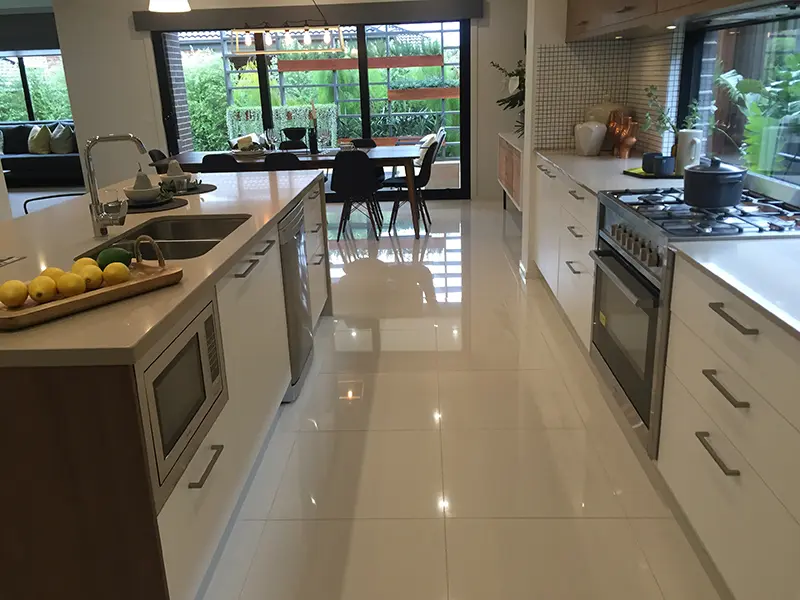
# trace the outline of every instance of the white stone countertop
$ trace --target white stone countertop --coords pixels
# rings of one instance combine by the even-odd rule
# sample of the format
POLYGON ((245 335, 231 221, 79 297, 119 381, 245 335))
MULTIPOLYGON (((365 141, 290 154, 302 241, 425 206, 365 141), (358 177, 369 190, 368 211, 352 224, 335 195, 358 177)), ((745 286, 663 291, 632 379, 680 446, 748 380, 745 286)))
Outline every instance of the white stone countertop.
MULTIPOLYGON (((0 332, 0 366, 61 366, 104 364, 131 364, 145 353, 181 314, 206 293, 245 255, 252 244, 274 227, 308 189, 322 181, 321 171, 202 174, 203 182, 216 185, 218 189, 208 194, 187 196, 189 204, 185 207, 165 212, 129 215, 124 226, 109 228, 109 238, 94 238, 86 195, 14 220, 0 221, 0 254, 28 257, 22 261, 0 268, 0 281, 11 279, 30 280, 48 265, 69 270, 75 257, 144 222, 157 217, 226 214, 246 214, 252 216, 205 255, 189 260, 168 262, 183 268, 183 280, 176 285, 16 332, 0 332)), ((103 189, 121 189, 133 179, 103 189)))
POLYGON ((507 142, 513 147, 521 154, 524 152, 523 146, 524 142, 524 137, 519 137, 516 133, 510 132, 500 133, 499 136, 507 142))
POLYGON ((589 191, 594 194, 606 190, 642 189, 653 188, 683 188, 683 179, 649 179, 639 178, 623 174, 623 170, 641 167, 641 155, 622 160, 607 154, 591 157, 582 156, 562 151, 537 150, 537 154, 545 160, 549 162, 589 191))
POLYGON ((687 242, 673 243, 672 247, 681 255, 706 272, 714 279, 760 311, 790 334, 800 339, 800 238, 768 239, 749 238, 744 240, 687 242))

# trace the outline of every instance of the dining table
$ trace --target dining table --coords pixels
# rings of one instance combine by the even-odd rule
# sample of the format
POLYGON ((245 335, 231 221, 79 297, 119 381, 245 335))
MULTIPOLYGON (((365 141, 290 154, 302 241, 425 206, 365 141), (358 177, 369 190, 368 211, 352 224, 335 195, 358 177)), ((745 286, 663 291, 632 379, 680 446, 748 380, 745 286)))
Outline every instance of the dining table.
MULTIPOLYGON (((420 228, 415 183, 415 160, 420 159, 420 145, 400 145, 398 146, 378 146, 374 148, 352 151, 364 151, 380 167, 404 167, 406 183, 408 193, 408 201, 411 208, 412 221, 416 239, 420 238, 420 228)), ((332 169, 336 156, 341 150, 337 148, 321 149, 316 155, 307 150, 287 150, 274 152, 289 152, 299 157, 302 169, 332 169)), ((174 160, 178 162, 185 172, 197 173, 202 171, 203 157, 213 154, 218 154, 222 152, 185 151, 165 159, 153 162, 151 166, 166 167, 170 161, 174 160)), ((264 156, 240 155, 233 151, 223 152, 236 158, 241 171, 267 171, 264 156)))

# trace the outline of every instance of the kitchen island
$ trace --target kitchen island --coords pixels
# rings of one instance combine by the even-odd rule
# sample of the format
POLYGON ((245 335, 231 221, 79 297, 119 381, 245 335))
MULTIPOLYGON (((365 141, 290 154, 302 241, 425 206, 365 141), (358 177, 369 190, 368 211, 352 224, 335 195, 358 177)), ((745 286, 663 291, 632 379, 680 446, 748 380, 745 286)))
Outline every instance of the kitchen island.
MULTIPOLYGON (((299 214, 307 232, 301 255, 307 255, 312 327, 331 306, 323 180, 320 172, 215 174, 202 177, 219 189, 201 196, 188 196, 188 206, 168 212, 128 216, 125 226, 110 228, 109 240, 152 219, 236 216, 241 224, 205 253, 193 259, 168 261, 184 270, 183 280, 177 285, 18 332, 0 334, 0 382, 4 418, 0 430, 0 447, 8 458, 0 504, 5 516, 0 597, 24 600, 37 598, 185 600, 194 599, 221 543, 260 450, 293 379, 288 334, 292 314, 283 303, 293 277, 281 260, 285 247, 278 223, 299 214)), ((106 240, 93 238, 86 196, 0 225, 4 253, 27 258, 2 268, 1 278, 29 280, 48 265, 68 269, 73 259, 106 240)), ((120 190, 128 181, 110 187, 120 190)))

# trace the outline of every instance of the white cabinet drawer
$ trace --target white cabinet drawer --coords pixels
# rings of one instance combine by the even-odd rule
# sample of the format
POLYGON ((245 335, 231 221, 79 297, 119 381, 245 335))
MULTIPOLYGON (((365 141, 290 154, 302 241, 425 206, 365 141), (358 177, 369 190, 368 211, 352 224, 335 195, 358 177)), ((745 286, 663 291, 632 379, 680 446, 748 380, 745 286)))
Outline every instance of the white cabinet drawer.
POLYGON ((773 323, 759 312, 679 256, 677 261, 673 289, 672 309, 695 334, 702 339, 796 428, 800 430, 800 402, 797 397, 800 386, 800 342, 773 323), (740 328, 756 330, 757 334, 745 335, 740 328))
POLYGON ((589 253, 594 246, 594 236, 575 219, 572 215, 562 208, 562 222, 559 237, 559 268, 557 297, 562 308, 586 347, 589 348, 591 332, 594 268, 589 253))
POLYGON ((796 599, 800 588, 800 527, 744 459, 668 368, 666 373, 660 449, 658 467, 682 508, 737 600, 796 599), (739 476, 727 476, 711 455, 712 451, 727 468, 740 470, 739 476), (706 432, 707 449, 697 437, 696 432, 706 432))
POLYGON ((559 266, 559 232, 561 224, 561 208, 556 188, 555 175, 552 166, 543 161, 537 161, 535 183, 535 190, 533 206, 534 221, 535 225, 533 234, 534 252, 534 260, 540 272, 554 294, 557 294, 559 266))
POLYGON ((553 181, 554 186, 558 191, 557 196, 563 207, 573 216, 594 236, 597 230, 597 200, 595 195, 588 191, 570 178, 560 174, 559 178, 553 181))
POLYGON ((171 600, 193 600, 229 520, 250 466, 247 462, 247 452, 239 426, 236 405, 228 404, 222 411, 159 514, 158 521, 163 557, 171 600), (202 483, 200 488, 189 488, 190 484, 202 483))
MULTIPOLYGON (((316 186, 303 198, 304 212, 304 222, 307 238, 311 236, 320 236, 325 223, 322 216, 323 205, 320 186, 316 186)), ((320 242, 315 241, 313 245, 309 244, 310 249, 314 251, 320 242)))
POLYGON ((668 364, 676 376, 794 517, 800 523, 800 478, 788 474, 800 474, 800 433, 780 415, 732 368, 685 326, 678 316, 673 315, 670 327, 668 364))
POLYGON ((326 271, 327 267, 322 249, 318 248, 317 253, 309 258, 309 267, 308 265, 309 276, 310 298, 313 328, 315 327, 320 317, 325 304, 328 298, 327 287, 327 276, 326 271))

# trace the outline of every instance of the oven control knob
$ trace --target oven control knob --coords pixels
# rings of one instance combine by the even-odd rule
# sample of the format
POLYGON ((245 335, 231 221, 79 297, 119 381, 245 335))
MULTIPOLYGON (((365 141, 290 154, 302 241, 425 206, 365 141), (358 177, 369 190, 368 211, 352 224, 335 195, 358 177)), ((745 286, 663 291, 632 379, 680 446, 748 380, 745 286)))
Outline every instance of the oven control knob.
POLYGON ((635 256, 638 256, 643 246, 642 242, 638 238, 634 238, 633 252, 635 256))
POLYGON ((660 264, 660 258, 657 249, 651 249, 647 261, 647 267, 658 267, 660 264))
POLYGON ((612 224, 610 229, 611 235, 612 238, 616 238, 618 236, 619 226, 618 224, 612 224))
POLYGON ((628 234, 628 233, 625 227, 623 225, 618 231, 617 240, 620 244, 624 246, 627 240, 628 234))
POLYGON ((639 251, 638 256, 639 260, 646 264, 648 263, 652 250, 649 246, 642 245, 639 251))
POLYGON ((634 247, 638 242, 638 236, 632 235, 634 234, 629 234, 628 238, 627 239, 626 247, 628 251, 633 251, 634 247))

